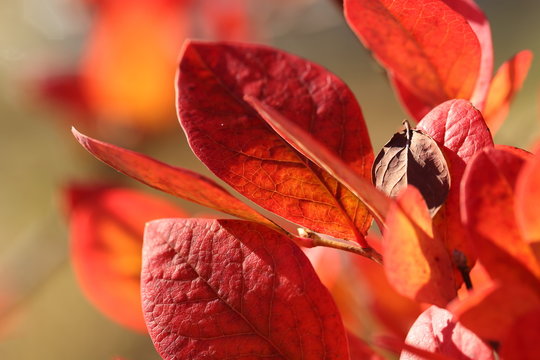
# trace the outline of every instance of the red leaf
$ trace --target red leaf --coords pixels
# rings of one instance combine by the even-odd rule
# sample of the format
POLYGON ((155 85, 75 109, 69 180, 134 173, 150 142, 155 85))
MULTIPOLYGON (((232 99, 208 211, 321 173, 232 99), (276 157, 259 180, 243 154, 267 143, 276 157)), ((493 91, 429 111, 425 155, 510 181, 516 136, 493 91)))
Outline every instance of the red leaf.
POLYGON ((146 332, 146 326, 142 316, 140 294, 141 253, 144 225, 148 221, 164 217, 185 217, 185 213, 175 206, 159 198, 127 189, 110 187, 82 185, 69 187, 66 192, 69 211, 71 258, 78 281, 87 298, 100 310, 111 319, 134 330, 146 332))
POLYGON ((234 197, 223 188, 210 179, 186 169, 167 165, 144 155, 103 142, 94 139, 86 136, 73 129, 72 132, 82 146, 97 158, 117 170, 143 183, 162 191, 241 218, 261 223, 271 227, 277 227, 273 223, 234 197))
POLYGON ((481 50, 478 39, 465 18, 441 1, 409 0, 345 0, 345 15, 350 26, 368 49, 372 50, 376 58, 400 84, 414 94, 420 101, 433 107, 448 99, 457 98, 471 98, 475 89, 480 69, 481 50))
POLYGON ((358 360, 384 360, 384 358, 378 354, 367 344, 363 340, 349 332, 347 332, 347 336, 350 350, 350 355, 351 359, 358 360))
POLYGON ((426 205, 421 195, 416 188, 410 186, 402 192, 391 206, 387 218, 387 227, 384 233, 383 252, 385 272, 389 281, 399 293, 417 301, 444 306, 456 296, 456 291, 451 260, 442 242, 433 238, 431 219, 426 205))
POLYGON ((516 217, 522 233, 524 240, 531 244, 531 246, 538 247, 540 242, 540 159, 538 154, 534 156, 530 156, 519 175, 516 186, 516 217))
POLYGON ((349 359, 346 336, 338 311, 329 293, 319 280, 302 251, 285 237, 261 225, 235 220, 169 219, 149 223, 145 235, 142 280, 143 310, 150 334, 158 351, 164 359, 226 359, 238 358, 253 359, 260 358, 285 359, 349 359))
MULTIPOLYGON (((464 327, 459 323, 452 321, 452 314, 446 310, 432 305, 431 307, 424 311, 413 325, 410 330, 406 340, 406 344, 435 353, 448 356, 455 360, 460 359, 467 360, 471 359, 480 360, 490 360, 494 359, 493 352, 485 343, 472 332, 464 327)), ((421 357, 405 351, 401 354, 400 359, 421 360, 421 357)))
MULTIPOLYGON (((483 109, 484 107, 491 79, 493 68, 493 50, 490 26, 488 21, 484 14, 473 0, 444 0, 445 3, 455 11, 465 17, 479 41, 481 49, 481 54, 480 67, 475 89, 469 100, 479 109, 483 109)), ((394 76, 389 76, 402 103, 415 120, 420 120, 433 108, 433 104, 424 102, 420 99, 394 76)))
POLYGON ((508 114, 511 103, 521 88, 527 76, 533 57, 532 51, 524 50, 518 53, 499 68, 491 84, 487 98, 486 106, 483 112, 487 123, 492 133, 495 134, 503 123, 508 114))
POLYGON ((513 326, 508 333, 508 337, 502 341, 500 353, 502 358, 505 360, 534 360, 538 358, 538 349, 540 337, 540 307, 535 310, 525 314, 515 322, 513 326))
POLYGON ((130 126, 140 130, 154 131, 174 125, 174 97, 170 90, 170 83, 174 75, 179 47, 186 35, 189 19, 184 10, 183 1, 156 0, 152 1, 131 1, 128 7, 123 1, 108 1, 100 3, 84 53, 80 70, 85 91, 97 116, 107 122, 130 126))
POLYGON ((468 165, 463 178, 461 190, 461 206, 463 221, 474 240, 474 244, 480 260, 489 274, 494 279, 510 283, 516 282, 529 284, 534 288, 540 285, 537 278, 540 274, 540 267, 530 247, 522 238, 515 218, 514 203, 514 194, 517 177, 524 162, 523 158, 503 149, 485 148, 474 156, 468 165))
POLYGON ((372 214, 382 227, 390 203, 390 199, 369 181, 355 172, 337 156, 337 154, 323 144, 314 137, 286 118, 272 108, 251 97, 246 97, 246 99, 258 112, 261 117, 285 140, 298 151, 325 170, 342 183, 365 204, 372 214))
POLYGON ((286 53, 259 45, 190 42, 185 47, 180 65, 178 80, 178 100, 179 118, 194 152, 215 174, 241 193, 263 207, 291 221, 313 230, 344 239, 362 239, 372 221, 367 210, 358 199, 332 177, 299 154, 271 130, 243 98, 250 95, 294 118, 295 123, 322 141, 359 175, 369 179, 373 155, 371 146, 361 111, 352 93, 343 82, 320 66, 286 53))
POLYGON ((470 161, 471 157, 481 149, 493 147, 493 140, 481 114, 471 103, 465 100, 450 100, 436 107, 420 121, 417 128, 424 131, 434 139, 442 148, 449 164, 452 184, 446 203, 439 211, 434 220, 434 228, 435 236, 443 240, 451 255, 455 249, 464 254, 470 267, 475 263, 476 255, 466 230, 461 224, 460 207, 460 185, 466 163, 470 161))
POLYGON ((385 274, 384 268, 374 262, 361 257, 355 256, 352 260, 352 265, 359 270, 361 278, 361 288, 365 288, 369 295, 368 304, 369 310, 380 324, 397 336, 404 339, 410 327, 421 312, 421 307, 419 303, 401 295, 391 286, 385 274))
POLYGON ((479 336, 490 341, 498 341, 502 340, 518 317, 536 308, 540 307, 540 299, 534 291, 517 283, 504 285, 496 283, 493 283, 469 293, 466 298, 453 302, 449 305, 449 309, 455 316, 458 321, 479 336))

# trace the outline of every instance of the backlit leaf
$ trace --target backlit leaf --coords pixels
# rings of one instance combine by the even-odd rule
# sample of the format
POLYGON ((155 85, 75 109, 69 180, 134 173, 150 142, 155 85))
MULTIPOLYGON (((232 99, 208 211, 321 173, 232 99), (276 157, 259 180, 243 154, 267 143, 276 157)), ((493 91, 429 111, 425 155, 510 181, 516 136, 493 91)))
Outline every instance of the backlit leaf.
POLYGON ((533 57, 532 52, 528 50, 522 50, 502 65, 498 70, 492 81, 487 98, 486 106, 483 112, 485 117, 486 122, 493 134, 495 134, 503 123, 508 114, 511 103, 515 96, 521 88, 527 76, 533 57))
POLYGON ((394 78, 423 103, 433 107, 448 99, 457 98, 470 98, 474 93, 479 73, 481 57, 481 49, 477 37, 465 17, 453 10, 442 1, 428 0, 346 0, 344 4, 346 17, 349 25, 365 45, 394 78))
POLYGON ((259 359, 310 359, 349 360, 346 335, 337 309, 329 293, 319 280, 309 262, 300 249, 285 237, 259 224, 235 220, 167 219, 153 222, 148 225, 145 234, 142 279, 143 310, 152 340, 163 359, 259 359))
MULTIPOLYGON (((491 80, 493 68, 493 48, 491 36, 491 31, 489 22, 474 0, 443 0, 447 5, 465 18, 471 27, 480 43, 481 53, 480 68, 474 91, 469 99, 478 109, 483 109, 484 107, 491 80)), ((404 106, 415 120, 421 120, 433 107, 433 103, 423 101, 391 74, 389 74, 395 90, 404 106)), ((445 100, 453 99, 450 97, 445 100)))
POLYGON ((538 247, 540 243, 540 159, 538 153, 528 159, 519 175, 516 186, 516 218, 521 230, 524 239, 533 246, 538 247))
POLYGON ((382 227, 390 203, 390 199, 372 185, 371 181, 359 175, 351 168, 334 152, 307 132, 288 119, 283 116, 274 109, 264 104, 252 97, 246 97, 246 99, 258 112, 261 117, 284 139, 299 152, 328 172, 360 199, 361 199, 381 226, 382 227))
POLYGON ((515 188, 518 175, 525 161, 522 157, 502 149, 484 148, 474 156, 467 166, 461 186, 461 209, 464 223, 467 227, 473 239, 480 260, 492 278, 507 283, 519 282, 530 284, 533 288, 539 286, 538 277, 540 273, 540 267, 529 244, 522 239, 515 216, 515 188))
POLYGON ((409 129, 408 125, 405 130, 395 134, 389 142, 385 144, 375 160, 372 172, 373 181, 377 187, 391 197, 395 197, 409 185, 413 185, 419 190, 427 204, 431 214, 435 213, 445 201, 450 187, 450 176, 445 158, 435 141, 422 131, 409 129))
POLYGON ((292 55, 262 45, 190 42, 184 48, 178 76, 178 108, 180 121, 195 154, 219 177, 245 196, 265 208, 289 220, 312 230, 344 239, 362 239, 371 223, 371 218, 361 201, 330 175, 302 156, 274 132, 245 100, 244 96, 251 96, 277 109, 338 154, 342 160, 360 176, 368 178, 373 156, 371 146, 361 111, 352 93, 342 81, 321 67, 292 55))
POLYGON ((141 311, 140 288, 141 255, 144 226, 147 221, 165 217, 182 217, 187 216, 182 210, 164 200, 129 189, 112 187, 86 185, 70 186, 66 191, 69 215, 71 259, 78 281, 87 298, 103 313, 115 321, 134 330, 146 332, 146 328, 141 311))
POLYGON ((435 236, 441 238, 446 245, 451 255, 456 249, 465 255, 468 267, 472 267, 476 258, 475 252, 466 229, 462 226, 460 212, 460 183, 467 163, 475 153, 484 148, 493 146, 493 140, 481 114, 468 100, 450 100, 436 107, 418 123, 417 128, 424 131, 436 141, 443 150, 449 166, 452 184, 446 202, 436 215, 434 219, 434 230, 435 236))
POLYGON ((455 316, 458 321, 479 336, 490 341, 500 341, 506 336, 512 325, 518 317, 536 308, 540 307, 540 296, 532 290, 516 282, 512 284, 505 284, 493 283, 481 288, 477 288, 475 283, 475 289, 471 292, 463 299, 457 300, 451 303, 448 308, 455 316))
POLYGON ((383 248, 384 266, 387 277, 390 283, 401 294, 417 301, 444 306, 456 296, 452 265, 449 255, 442 242, 438 239, 433 238, 431 218, 423 198, 416 188, 409 186, 402 192, 391 206, 387 218, 387 227, 384 233, 383 248))
MULTIPOLYGON (((406 339, 406 344, 435 353, 448 356, 453 359, 466 360, 472 359, 479 360, 494 360, 493 352, 491 348, 484 343, 479 337, 459 323, 452 320, 452 313, 444 309, 432 306, 425 310, 420 316, 411 328, 406 339)), ((405 351, 400 355, 400 360, 420 360, 424 358, 405 351)))
POLYGON ((245 219, 261 223, 275 228, 273 223, 234 197, 226 190, 210 179, 186 169, 170 166, 139 153, 118 147, 86 136, 73 128, 72 132, 82 146, 97 158, 117 170, 139 181, 157 189, 190 201, 245 219))

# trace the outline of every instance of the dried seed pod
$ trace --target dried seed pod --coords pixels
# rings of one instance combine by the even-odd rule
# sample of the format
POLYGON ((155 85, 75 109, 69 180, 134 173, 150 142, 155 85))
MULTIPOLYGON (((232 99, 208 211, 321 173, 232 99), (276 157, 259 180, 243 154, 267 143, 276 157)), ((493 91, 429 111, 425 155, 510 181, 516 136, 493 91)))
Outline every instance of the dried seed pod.
POLYGON ((421 130, 410 129, 409 123, 404 121, 405 130, 395 134, 392 138, 383 148, 375 160, 372 171, 373 181, 376 187, 392 197, 397 196, 401 190, 405 189, 408 184, 415 186, 419 190, 426 202, 432 217, 446 199, 450 186, 450 177, 447 163, 442 152, 435 141, 421 130))

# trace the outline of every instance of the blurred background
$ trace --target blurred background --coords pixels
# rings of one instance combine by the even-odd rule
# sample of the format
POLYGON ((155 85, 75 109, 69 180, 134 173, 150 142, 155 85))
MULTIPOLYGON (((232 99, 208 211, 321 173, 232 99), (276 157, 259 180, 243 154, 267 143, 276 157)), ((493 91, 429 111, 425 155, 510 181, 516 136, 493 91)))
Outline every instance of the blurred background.
MULTIPOLYGON (((69 129, 73 125, 95 137, 146 153, 163 161, 209 174, 190 152, 174 114, 174 69, 177 55, 184 38, 229 39, 267 43, 323 65, 342 78, 352 89, 361 103, 376 153, 407 117, 392 92, 384 73, 348 28, 334 0, 252 0, 229 2, 225 0, 192 0, 176 8, 178 1, 39 0, 1 0, 0 5, 0 350, 0 359, 113 359, 115 355, 134 360, 159 359, 147 336, 132 332, 109 320, 91 305, 80 290, 69 260, 68 232, 62 189, 76 182, 111 181, 155 194, 159 193, 116 173, 90 156, 75 141, 69 129)), ((491 22, 495 55, 495 69, 519 50, 530 49, 540 57, 540 2, 531 0, 477 0, 491 22)), ((540 66, 535 58, 528 78, 513 105, 508 119, 496 137, 496 142, 526 148, 539 136, 538 117, 540 66)), ((194 214, 208 210, 166 195, 159 194, 194 214)))

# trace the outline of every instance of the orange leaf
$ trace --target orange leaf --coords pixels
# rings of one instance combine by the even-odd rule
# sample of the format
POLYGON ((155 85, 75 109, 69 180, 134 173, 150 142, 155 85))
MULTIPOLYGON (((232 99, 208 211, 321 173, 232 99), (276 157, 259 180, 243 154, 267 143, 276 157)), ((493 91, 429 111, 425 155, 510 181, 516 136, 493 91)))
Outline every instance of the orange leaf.
POLYGON ((69 211, 71 258, 78 281, 87 298, 100 310, 111 319, 131 329, 146 333, 146 326, 143 319, 140 296, 141 251, 145 222, 165 217, 186 217, 185 212, 164 200, 129 189, 104 186, 80 185, 69 187, 66 191, 69 211))
POLYGON ((510 283, 517 282, 528 283, 534 287, 539 286, 538 277, 540 273, 540 267, 529 245, 522 239, 514 213, 514 194, 517 177, 525 161, 522 157, 503 149, 485 148, 476 155, 468 165, 463 178, 461 190, 461 208, 464 223, 467 227, 473 239, 480 260, 489 274, 494 279, 510 283))
POLYGON ((210 179, 186 169, 170 166, 139 153, 96 140, 80 133, 75 129, 71 129, 74 135, 82 146, 97 158, 117 170, 139 181, 157 189, 190 201, 248 220, 258 222, 276 228, 273 223, 234 197, 226 190, 210 179))
POLYGON ((466 298, 452 302, 449 306, 449 310, 454 314, 458 321, 482 338, 492 341, 500 341, 508 332, 510 327, 519 316, 540 306, 540 298, 534 291, 518 283, 510 284, 491 283, 481 288, 473 290, 466 298))
POLYGON ((456 297, 456 291, 451 260, 443 243, 433 237, 431 219, 425 203, 421 195, 416 188, 408 186, 391 206, 387 218, 387 227, 384 233, 383 252, 385 272, 389 281, 399 293, 417 301, 443 306, 456 297))
POLYGON ((377 60, 401 83, 418 98, 432 107, 448 99, 457 98, 470 98, 475 90, 480 67, 481 52, 480 45, 475 33, 465 18, 441 1, 409 0, 346 0, 344 4, 347 22, 368 49, 372 50, 377 60))
POLYGON ((492 133, 495 134, 503 123, 508 114, 511 103, 521 88, 527 76, 533 57, 532 51, 524 50, 518 53, 513 57, 502 65, 498 70, 492 81, 487 98, 485 109, 483 111, 486 122, 492 133))
POLYGON ((97 115, 107 121, 143 130, 154 131, 164 127, 174 125, 174 93, 172 89, 171 81, 174 77, 178 53, 183 40, 186 36, 188 17, 184 14, 182 2, 167 0, 156 0, 152 1, 131 1, 127 7, 124 1, 108 1, 100 4, 82 62, 81 69, 83 84, 97 115))
POLYGON ((516 217, 524 239, 537 249, 540 245, 540 159, 538 154, 530 157, 524 166, 518 178, 516 186, 516 217))

